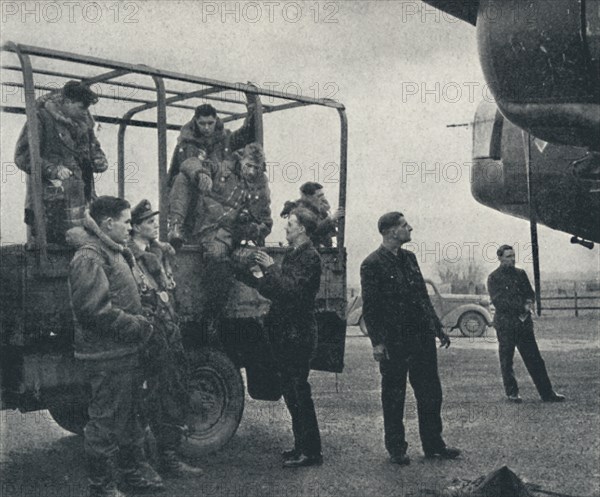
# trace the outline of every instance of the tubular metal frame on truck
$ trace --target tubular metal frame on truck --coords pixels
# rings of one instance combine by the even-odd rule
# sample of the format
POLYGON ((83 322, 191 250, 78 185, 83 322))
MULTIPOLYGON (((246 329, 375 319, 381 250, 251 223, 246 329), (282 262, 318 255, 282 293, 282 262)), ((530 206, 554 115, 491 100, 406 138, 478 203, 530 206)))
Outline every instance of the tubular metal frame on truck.
MULTIPOLYGON (((57 86, 39 83, 46 77, 81 81, 91 85, 104 85, 137 91, 153 97, 142 98, 115 92, 109 95, 99 94, 100 99, 108 99, 130 106, 121 114, 106 112, 93 116, 97 122, 118 125, 117 148, 117 171, 118 195, 124 199, 126 179, 125 145, 128 127, 156 129, 159 195, 159 211, 165 213, 168 208, 167 172, 168 160, 167 131, 179 131, 183 125, 167 121, 167 109, 195 110, 194 99, 211 100, 225 125, 246 118, 246 103, 235 95, 255 95, 254 118, 255 140, 263 144, 263 115, 308 106, 319 106, 337 111, 340 121, 339 207, 345 207, 346 199, 348 125, 344 105, 329 99, 320 99, 261 89, 251 84, 231 83, 139 65, 9 42, 2 45, 2 86, 24 90, 24 105, 1 105, 1 112, 26 115, 31 162, 29 178, 36 236, 33 243, 0 247, 0 297, 3 309, 0 313, 2 408, 29 410, 48 408, 57 422, 71 431, 80 432, 85 411, 79 405, 65 412, 64 402, 75 403, 74 395, 80 395, 81 378, 72 356, 72 321, 66 279, 72 249, 47 243, 42 193, 43 189, 35 92, 59 90, 57 86), (75 65, 81 72, 42 67, 37 62, 58 65, 75 65), (137 114, 156 108, 156 118, 136 118, 137 114), (6 52, 16 55, 20 64, 6 64, 6 52), (22 76, 22 81, 8 81, 7 74, 22 76), (275 104, 261 103, 260 96, 269 97, 275 104), (44 295, 45 308, 34 308, 44 295), (143 82, 150 77, 153 84, 143 82)), ((201 307, 197 303, 202 275, 200 247, 185 245, 177 256, 176 275, 178 286, 177 297, 185 342, 191 359, 199 410, 203 409, 207 394, 217 404, 212 425, 197 430, 195 444, 204 451, 217 449, 232 436, 241 418, 244 391, 239 368, 246 367, 249 394, 255 398, 269 399, 277 397, 261 386, 271 375, 246 356, 257 353, 256 342, 242 352, 225 346, 222 351, 213 349, 209 337, 199 336, 197 329, 201 307), (237 371, 227 370, 229 359, 237 371), (215 428, 220 422, 224 427, 217 434, 215 428)), ((346 284, 345 218, 339 220, 336 247, 320 249, 323 262, 323 275, 316 306, 319 329, 319 344, 312 365, 313 369, 335 372, 342 371, 345 338, 346 284)), ((246 331, 262 321, 236 319, 228 321, 229 332, 246 331)), ((166 240, 166 216, 160 216, 159 237, 166 240)), ((282 258, 283 248, 268 246, 267 251, 276 258, 282 258)))
MULTIPOLYGON (((36 90, 57 90, 34 84, 34 75, 38 74, 68 79, 78 79, 88 84, 110 83, 114 86, 154 91, 157 100, 150 100, 116 95, 100 97, 113 100, 138 104, 119 117, 95 114, 94 119, 100 123, 119 124, 118 139, 118 190, 120 198, 125 196, 125 139, 127 127, 131 126, 157 129, 159 184, 159 210, 164 213, 168 204, 168 195, 166 182, 168 157, 166 134, 167 130, 180 130, 182 125, 167 123, 167 107, 195 110, 194 106, 180 104, 188 99, 201 98, 231 104, 245 105, 244 103, 218 93, 234 91, 257 95, 256 116, 256 141, 263 143, 263 114, 311 105, 317 105, 337 110, 340 120, 340 163, 339 206, 345 206, 346 197, 348 123, 344 106, 336 101, 293 95, 273 90, 262 90, 251 84, 230 83, 169 71, 158 70, 145 65, 139 65, 114 61, 38 47, 6 42, 1 50, 15 53, 20 61, 20 66, 2 64, 2 70, 20 72, 23 77, 23 83, 2 81, 2 86, 23 88, 25 97, 25 107, 1 106, 0 111, 27 115, 28 133, 31 151, 31 175, 33 179, 36 232, 40 234, 36 241, 42 267, 47 260, 47 246, 45 234, 44 217, 39 215, 43 210, 41 202, 42 180, 40 165, 39 139, 37 132, 38 119, 35 110, 36 90), (108 70, 92 76, 85 76, 66 72, 34 69, 30 57, 37 57, 75 63, 108 70), (151 76, 155 88, 115 80, 126 75, 151 76), (176 81, 197 84, 201 89, 190 92, 168 89, 166 83, 176 81), (156 121, 133 119, 136 114, 156 107, 156 121), (273 105, 261 104, 260 95, 286 100, 288 103, 273 105)), ((217 113, 229 115, 222 121, 226 124, 246 117, 246 111, 235 113, 217 108, 217 113)), ((337 236, 338 248, 344 248, 345 220, 341 217, 337 236)), ((160 219, 160 238, 166 238, 166 217, 160 219)))

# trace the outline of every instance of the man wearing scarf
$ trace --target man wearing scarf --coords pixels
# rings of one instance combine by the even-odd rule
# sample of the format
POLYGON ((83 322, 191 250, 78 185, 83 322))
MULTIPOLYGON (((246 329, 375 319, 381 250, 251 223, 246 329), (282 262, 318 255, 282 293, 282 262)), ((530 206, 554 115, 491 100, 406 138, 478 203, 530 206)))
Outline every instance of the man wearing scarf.
POLYGON ((195 161, 200 169, 198 175, 199 181, 206 182, 207 188, 197 202, 195 210, 195 222, 191 232, 193 242, 201 246, 203 261, 203 285, 204 289, 203 318, 207 333, 212 334, 217 333, 231 290, 235 284, 237 272, 253 265, 253 255, 257 246, 264 246, 266 237, 270 234, 273 222, 271 217, 269 181, 266 172, 266 161, 262 147, 257 143, 251 143, 232 155, 232 160, 227 159, 218 164, 208 161, 202 163, 196 158, 187 159, 184 164, 195 161))
POLYGON ((168 240, 177 250, 183 243, 195 223, 194 208, 201 193, 210 190, 200 173, 202 161, 209 161, 218 167, 225 159, 232 160, 233 152, 254 141, 255 128, 254 121, 254 98, 249 96, 246 119, 242 127, 233 132, 225 128, 214 107, 208 103, 196 107, 193 119, 182 127, 172 159, 168 175, 168 185, 170 189, 169 226, 168 240), (199 161, 186 161, 191 158, 199 159, 199 161))
POLYGON ((147 492, 161 490, 164 486, 161 478, 148 463, 144 450, 144 433, 140 421, 142 398, 143 373, 140 362, 140 356, 154 334, 153 326, 145 316, 134 271, 138 270, 133 255, 127 247, 131 225, 130 203, 120 198, 104 196, 93 202, 80 227, 72 228, 67 235, 69 243, 78 248, 69 267, 69 284, 72 307, 76 321, 74 342, 75 358, 81 361, 91 388, 91 396, 88 410, 89 420, 84 429, 84 447, 88 472, 90 497, 123 497, 117 489, 117 471, 120 470, 123 484, 132 490, 147 492))
MULTIPOLYGON (((98 97, 87 85, 76 81, 68 81, 61 90, 49 93, 39 98, 36 103, 42 176, 42 199, 45 212, 48 242, 64 244, 66 230, 81 224, 86 205, 96 197, 93 174, 106 171, 108 164, 104 153, 94 133, 94 121, 88 109, 90 105, 97 103, 98 97)), ((15 162, 20 169, 31 175, 31 156, 26 123, 16 145, 15 162)), ((28 237, 31 242, 34 238, 34 215, 31 197, 33 193, 30 176, 27 183, 27 193, 25 211, 25 221, 28 226, 28 237)))
POLYGON ((189 410, 190 399, 187 384, 186 358, 175 308, 174 296, 175 282, 172 275, 170 260, 176 253, 169 243, 159 242, 157 216, 160 211, 154 211, 149 201, 144 199, 132 209, 132 231, 128 246, 135 258, 139 272, 135 273, 139 288, 145 315, 151 320, 155 332, 142 356, 142 364, 147 385, 144 397, 144 410, 149 424, 156 439, 159 455, 159 471, 165 476, 200 476, 203 471, 199 468, 191 466, 180 460, 177 451, 180 446, 185 428, 185 418, 189 410))

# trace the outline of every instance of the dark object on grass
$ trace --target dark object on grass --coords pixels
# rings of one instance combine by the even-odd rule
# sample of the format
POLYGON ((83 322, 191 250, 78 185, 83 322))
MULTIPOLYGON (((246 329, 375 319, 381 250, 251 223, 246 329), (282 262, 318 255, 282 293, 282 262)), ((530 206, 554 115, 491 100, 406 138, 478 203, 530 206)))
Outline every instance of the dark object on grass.
POLYGON ((485 475, 471 481, 459 479, 453 480, 452 484, 444 489, 439 497, 540 497, 548 495, 554 497, 578 497, 576 496, 541 489, 541 485, 530 483, 525 483, 509 468, 505 465, 486 476, 485 475))
POLYGON ((458 481, 445 489, 442 493, 442 497, 534 497, 527 487, 515 473, 505 465, 487 475, 472 481, 458 481))

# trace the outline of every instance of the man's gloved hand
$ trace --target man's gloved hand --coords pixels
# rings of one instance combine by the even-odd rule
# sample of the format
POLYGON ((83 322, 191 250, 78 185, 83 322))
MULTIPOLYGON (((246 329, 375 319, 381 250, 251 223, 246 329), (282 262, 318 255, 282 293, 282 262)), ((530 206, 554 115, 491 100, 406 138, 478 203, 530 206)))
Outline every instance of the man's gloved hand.
POLYGON ((190 181, 195 181, 196 177, 203 169, 203 161, 196 157, 189 157, 182 162, 180 167, 180 171, 187 176, 190 181))
POLYGON ((336 222, 341 218, 345 216, 345 212, 344 208, 338 208, 333 214, 331 217, 332 217, 333 221, 337 221, 336 222))
POLYGON ((97 173, 101 173, 106 171, 108 168, 108 162, 105 156, 101 153, 94 157, 92 161, 92 166, 93 172, 97 173))
POLYGON ((65 180, 72 176, 72 171, 68 168, 64 166, 59 165, 56 169, 56 178, 59 180, 65 180))
POLYGON ((138 345, 147 343, 154 331, 151 322, 143 315, 139 315, 135 317, 135 321, 130 323, 127 327, 121 327, 115 331, 115 337, 117 341, 132 345, 138 345))
POLYGON ((200 172, 197 176, 197 187, 200 192, 203 193, 209 192, 212 188, 213 183, 211 178, 206 174, 200 172))
MULTIPOLYGON (((246 93, 246 97, 247 101, 246 105, 248 110, 252 109, 253 110, 255 106, 255 102, 257 101, 258 95, 257 95, 253 93, 246 93)), ((247 85, 256 87, 257 85, 249 81, 248 80, 247 85)))

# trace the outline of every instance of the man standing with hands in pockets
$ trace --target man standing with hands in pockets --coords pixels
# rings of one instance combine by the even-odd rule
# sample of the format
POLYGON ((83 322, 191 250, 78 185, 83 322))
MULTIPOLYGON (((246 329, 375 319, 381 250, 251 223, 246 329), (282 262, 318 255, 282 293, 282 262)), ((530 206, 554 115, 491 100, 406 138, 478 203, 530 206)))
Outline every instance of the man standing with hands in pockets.
POLYGON ((519 350, 526 367, 532 378, 540 396, 544 402, 563 402, 566 397, 554 391, 536 341, 531 313, 535 295, 525 271, 515 267, 515 250, 509 245, 503 245, 498 248, 497 253, 500 264, 498 268, 489 275, 487 285, 491 300, 496 310, 494 321, 499 344, 499 353, 502 377, 506 395, 509 402, 518 403, 522 402, 513 368, 513 363, 515 347, 519 350))

